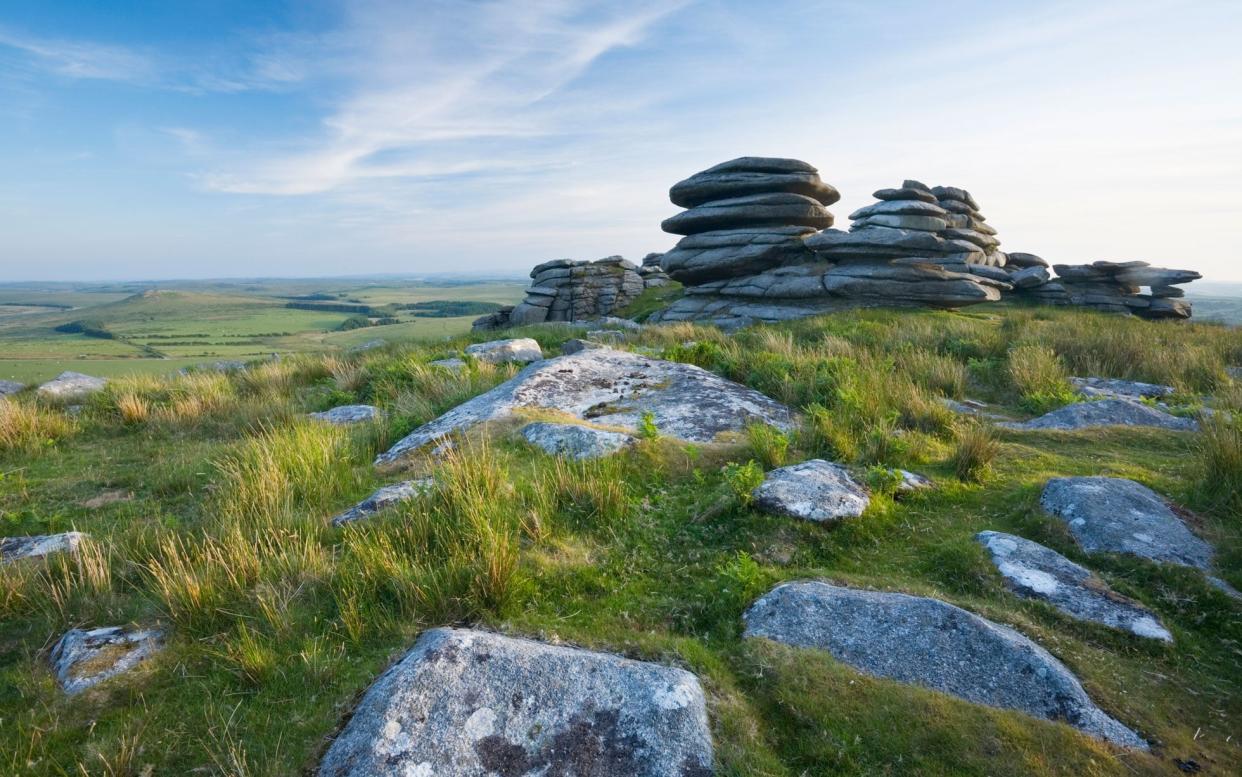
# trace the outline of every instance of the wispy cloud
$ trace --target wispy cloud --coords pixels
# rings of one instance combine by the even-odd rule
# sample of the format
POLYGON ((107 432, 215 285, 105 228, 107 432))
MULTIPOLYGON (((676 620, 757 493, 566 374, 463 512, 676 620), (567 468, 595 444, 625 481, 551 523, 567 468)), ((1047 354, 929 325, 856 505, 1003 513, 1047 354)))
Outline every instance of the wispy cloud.
MULTIPOLYGON (((301 139, 294 149, 257 161, 247 159, 245 172, 225 170, 206 174, 203 180, 209 188, 227 192, 261 194, 304 194, 324 192, 364 179, 435 176, 517 165, 521 142, 579 133, 588 116, 601 123, 612 114, 605 95, 595 95, 598 102, 559 100, 558 96, 604 54, 640 43, 650 27, 685 3, 634 3, 616 11, 607 4, 546 0, 539 2, 501 0, 487 3, 438 2, 409 5, 381 2, 351 5, 351 17, 338 41, 342 68, 353 84, 332 109, 317 136, 301 139), (517 141, 496 159, 497 150, 488 140, 517 141)), ((548 160, 537 156, 527 163, 542 167, 548 160)))
POLYGON ((21 51, 47 70, 62 76, 78 79, 99 79, 149 84, 156 80, 157 70, 152 59, 148 56, 124 47, 89 42, 35 37, 0 26, 0 45, 21 51))

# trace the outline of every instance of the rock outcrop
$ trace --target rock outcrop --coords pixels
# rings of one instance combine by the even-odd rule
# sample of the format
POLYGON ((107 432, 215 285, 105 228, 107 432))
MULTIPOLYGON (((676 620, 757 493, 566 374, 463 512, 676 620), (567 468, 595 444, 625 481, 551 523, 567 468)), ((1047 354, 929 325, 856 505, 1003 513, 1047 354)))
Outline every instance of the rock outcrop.
POLYGON ((1067 431, 1104 426, 1136 426, 1161 428, 1173 431, 1193 431, 1199 428, 1196 420, 1177 417, 1135 401, 1124 399, 1104 399, 1100 400, 1080 402, 1059 408, 1037 418, 1024 422, 1000 422, 998 426, 1015 430, 1050 430, 1067 431))
POLYGON ((682 670, 606 654, 477 631, 439 628, 425 632, 408 654, 371 686, 322 760, 319 770, 320 777, 440 776, 465 775, 591 775, 625 777, 709 777, 712 773, 712 746, 702 689, 696 677, 682 670))
POLYGON ((1021 287, 1023 296, 1045 304, 1081 306, 1107 312, 1130 313, 1147 318, 1189 318, 1192 313, 1191 303, 1183 298, 1184 292, 1180 285, 1202 278, 1197 271, 1153 267, 1144 261, 1115 262, 1097 261, 1090 264, 1078 265, 1054 264, 1057 278, 1021 287), (1149 293, 1143 293, 1143 287, 1149 288, 1149 293))
POLYGON ((361 502, 334 517, 331 522, 333 526, 340 526, 372 516, 395 505, 427 493, 432 489, 434 482, 431 478, 418 478, 392 484, 379 488, 361 502))
POLYGON ((104 389, 107 383, 106 379, 96 377, 72 371, 65 371, 52 380, 39 385, 37 392, 41 397, 63 401, 80 399, 104 389))
POLYGON ((336 425, 349 425, 377 420, 383 415, 377 407, 363 404, 338 406, 322 412, 313 412, 308 415, 313 419, 336 425))
POLYGON ((543 358, 542 350, 537 341, 530 338, 518 338, 473 344, 465 348, 465 353, 479 361, 494 364, 499 364, 511 362, 526 363, 539 360, 543 358))
POLYGON ((749 423, 759 422, 789 430, 793 419, 789 408, 753 390, 691 365, 601 347, 530 364, 512 379, 468 401, 419 428, 377 458, 377 465, 391 464, 426 445, 485 422, 507 418, 523 408, 546 409, 608 427, 635 431, 647 412, 661 434, 691 442, 713 442, 722 434, 742 432, 749 423))
POLYGON ((1210 570, 1213 550, 1207 542, 1194 535, 1162 498, 1146 487, 1129 479, 1106 477, 1067 477, 1050 479, 1041 494, 1041 507, 1050 514, 1066 522, 1076 541, 1087 553, 1108 552, 1133 555, 1160 562, 1194 567, 1206 571, 1210 570))
POLYGON ((529 443, 549 454, 580 460, 596 458, 611 454, 633 443, 635 438, 628 434, 610 431, 577 424, 542 422, 535 422, 522 428, 521 435, 529 443))
MULTIPOLYGON (((757 201, 725 201, 722 212, 735 215, 735 220, 709 220, 710 230, 689 233, 661 261, 670 277, 686 285, 685 296, 652 317, 653 321, 709 320, 726 327, 759 321, 777 321, 854 307, 884 305, 924 305, 951 307, 999 299, 1001 290, 1010 288, 1006 272, 993 268, 981 269, 988 257, 980 247, 968 241, 939 236, 949 228, 950 213, 940 206, 930 187, 908 180, 901 188, 876 191, 877 202, 853 213, 850 232, 828 229, 832 219, 803 202, 809 211, 771 209, 769 218, 753 217, 750 209, 757 201)), ((793 180, 774 174, 773 185, 786 183, 799 191, 775 189, 781 198, 820 196, 820 206, 836 202, 836 190, 822 183, 805 188, 814 168, 796 160, 760 160, 800 172, 793 180)), ((666 231, 685 233, 688 215, 708 205, 701 205, 664 223, 666 231)), ((672 196, 676 203, 687 181, 673 186, 672 196)), ((756 172, 754 186, 768 174, 756 172)), ((702 226, 705 216, 687 223, 702 226)), ((713 172, 706 171, 687 180, 692 181, 713 172)), ((737 160, 728 166, 756 161, 737 160)))
POLYGON ((753 490, 752 497, 754 505, 765 512, 821 523, 832 522, 861 515, 869 504, 870 498, 866 490, 858 484, 843 466, 818 459, 813 459, 799 464, 775 469, 768 473, 763 483, 753 490))
POLYGON ((0 537, 0 564, 31 558, 41 558, 55 553, 68 552, 75 552, 87 535, 80 532, 65 532, 56 534, 9 537, 0 537))
POLYGON ((839 660, 866 673, 947 693, 976 703, 1022 711, 1033 716, 1065 722, 1086 733, 1122 746, 1146 749, 1147 743, 1129 728, 1107 715, 1092 702, 1075 676, 1055 657, 1016 631, 939 600, 894 593, 851 589, 809 581, 782 584, 758 600, 745 614, 745 636, 764 638, 802 648, 825 650, 839 660))
POLYGON ((663 253, 649 253, 644 258, 638 271, 643 280, 644 288, 650 288, 664 286, 670 283, 671 279, 663 269, 661 263, 663 253))
POLYGON ((128 671, 158 652, 163 647, 163 635, 158 629, 132 629, 120 627, 104 627, 88 630, 72 629, 65 633, 52 649, 50 660, 56 677, 66 694, 77 694, 121 673, 128 671))
POLYGON ((1098 623, 1143 637, 1172 643, 1172 636, 1152 612, 1138 603, 1116 593, 1090 571, 1049 548, 1018 536, 986 530, 975 537, 989 552, 993 562, 1011 590, 1021 597, 1045 601, 1074 618, 1098 623))
POLYGON ((936 186, 931 189, 940 207, 946 211, 947 227, 939 233, 944 238, 968 242, 977 246, 984 255, 983 260, 980 264, 996 267, 1005 267, 1008 263, 1008 256, 999 250, 1000 243, 996 229, 986 223, 986 219, 979 210, 978 204, 970 193, 964 189, 948 186, 936 186))
POLYGON ((647 285, 639 267, 619 256, 614 256, 594 261, 559 259, 537 265, 531 272, 532 283, 524 300, 509 312, 507 324, 515 326, 546 322, 572 322, 588 320, 611 314, 627 305, 639 296, 647 285))

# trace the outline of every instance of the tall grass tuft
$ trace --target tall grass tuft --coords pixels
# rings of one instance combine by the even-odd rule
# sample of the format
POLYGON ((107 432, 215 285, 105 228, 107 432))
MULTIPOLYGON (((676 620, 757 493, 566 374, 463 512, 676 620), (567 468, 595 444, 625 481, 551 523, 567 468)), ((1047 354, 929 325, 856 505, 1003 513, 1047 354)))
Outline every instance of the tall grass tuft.
POLYGON ((1000 446, 991 427, 983 424, 965 424, 958 432, 957 439, 951 457, 951 462, 958 479, 964 481, 981 481, 991 471, 992 463, 1000 452, 1000 446))
POLYGON ((765 424, 749 424, 746 429, 748 443, 751 455, 761 463, 766 470, 785 466, 790 446, 790 439, 788 435, 778 429, 765 424))
POLYGON ((1056 352, 1046 346, 1033 344, 1014 347, 1008 354, 1008 373, 1010 382, 1018 394, 1024 407, 1033 413, 1043 413, 1076 401, 1077 397, 1068 379, 1068 371, 1056 352))
POLYGON ((75 427, 73 421, 59 410, 8 399, 0 398, 0 454, 15 452, 31 455, 70 435, 75 427))
POLYGON ((1200 469, 1200 490, 1216 508, 1227 514, 1235 516, 1242 514, 1242 417, 1236 416, 1230 417, 1224 413, 1202 420, 1201 431, 1196 440, 1196 453, 1200 469))

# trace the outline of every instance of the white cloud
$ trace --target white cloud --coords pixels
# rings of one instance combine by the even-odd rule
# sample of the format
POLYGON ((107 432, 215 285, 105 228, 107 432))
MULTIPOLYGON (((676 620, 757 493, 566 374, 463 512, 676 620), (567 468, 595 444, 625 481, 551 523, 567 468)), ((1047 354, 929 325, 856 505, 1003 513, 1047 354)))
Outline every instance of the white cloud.
POLYGON ((148 56, 124 47, 79 41, 44 38, 20 34, 0 26, 0 45, 19 50, 47 69, 59 75, 79 79, 96 79, 148 83, 154 80, 157 72, 153 62, 148 56))

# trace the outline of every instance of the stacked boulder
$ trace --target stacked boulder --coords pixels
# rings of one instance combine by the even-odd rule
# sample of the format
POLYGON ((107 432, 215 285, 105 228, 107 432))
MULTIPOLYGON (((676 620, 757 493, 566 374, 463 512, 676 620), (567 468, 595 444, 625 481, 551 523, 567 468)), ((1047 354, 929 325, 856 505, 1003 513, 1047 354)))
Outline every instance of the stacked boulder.
POLYGON ((1086 307, 1107 312, 1130 313, 1147 318, 1189 318, 1192 313, 1191 302, 1182 298, 1185 291, 1178 286, 1200 278, 1201 274, 1195 271, 1159 268, 1142 261, 1118 262, 1098 261, 1087 265, 1054 265, 1057 276, 1056 282, 1047 284, 1039 289, 1046 302, 1059 297, 1059 303, 1086 307), (1143 287, 1147 287, 1150 293, 1142 293, 1143 287))
POLYGON ((1014 295, 1038 301, 1044 301, 1050 304, 1068 304, 1063 298, 1063 289, 1058 283, 1049 288, 1051 277, 1048 262, 1035 254, 1020 252, 1006 253, 1006 263, 1003 268, 1009 273, 1014 295))
POLYGON ((665 231, 683 231, 688 225, 707 224, 711 229, 689 235, 661 260, 670 277, 686 284, 686 296, 655 318, 665 321, 705 319, 727 326, 788 319, 852 307, 880 305, 925 305, 947 307, 997 300, 1010 285, 1005 271, 986 265, 987 253, 973 242, 940 235, 950 228, 950 213, 940 206, 930 186, 908 180, 900 188, 876 191, 877 202, 853 213, 850 232, 828 229, 814 233, 814 225, 831 225, 831 215, 812 206, 835 201, 836 191, 819 181, 812 167, 796 160, 760 160, 746 157, 702 172, 674 186, 670 193, 674 203, 685 204, 732 191, 716 192, 709 184, 741 178, 754 190, 761 180, 788 187, 783 196, 794 197, 779 209, 781 215, 762 223, 743 223, 759 198, 778 195, 754 195, 699 205, 664 222, 665 231), (740 217, 732 224, 715 218, 721 210, 740 217))
POLYGON ((667 285, 671 280, 660 264, 664 254, 658 253, 649 253, 644 258, 638 271, 643 280, 645 289, 667 285))
POLYGON ((931 189, 939 206, 945 210, 947 227, 940 232, 941 236, 950 239, 966 241, 978 247, 984 254, 981 264, 1003 268, 1007 263, 1007 256, 999 250, 1000 242, 996 236, 996 230, 986 223, 985 217, 980 213, 978 204, 967 190, 955 187, 937 186, 931 189))
POLYGON ((537 265, 531 272, 532 284, 525 292, 525 300, 510 309, 503 309, 476 320, 472 328, 477 331, 547 322, 569 322, 590 320, 609 315, 630 303, 642 293, 646 285, 639 267, 619 256, 612 256, 595 261, 559 259, 537 265))

